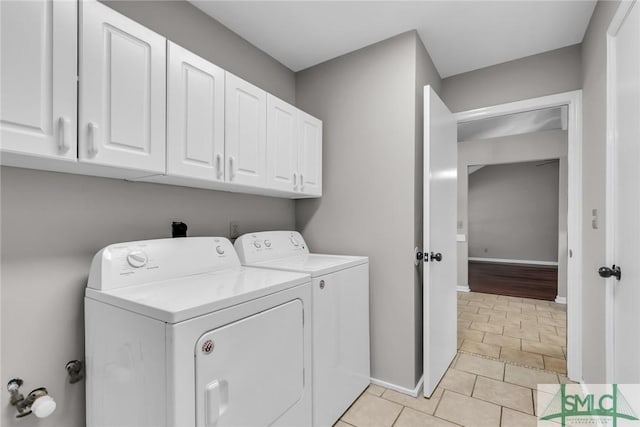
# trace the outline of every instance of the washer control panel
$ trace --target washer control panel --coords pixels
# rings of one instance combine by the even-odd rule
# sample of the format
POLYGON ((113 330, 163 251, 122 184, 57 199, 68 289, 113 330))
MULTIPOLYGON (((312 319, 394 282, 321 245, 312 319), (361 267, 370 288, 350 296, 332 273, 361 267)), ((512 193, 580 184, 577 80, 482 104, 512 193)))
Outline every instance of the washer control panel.
POLYGON ((246 264, 274 259, 291 256, 307 254, 309 253, 306 243, 300 233, 293 231, 269 231, 265 232, 251 233, 240 236, 236 241, 234 246, 242 263, 246 264))
POLYGON ((157 281, 173 279, 178 277, 215 271, 241 265, 231 242, 227 239, 222 237, 190 237, 188 238, 164 239, 130 242, 115 244, 105 247, 94 257, 90 271, 88 287, 104 290, 130 286, 157 281))

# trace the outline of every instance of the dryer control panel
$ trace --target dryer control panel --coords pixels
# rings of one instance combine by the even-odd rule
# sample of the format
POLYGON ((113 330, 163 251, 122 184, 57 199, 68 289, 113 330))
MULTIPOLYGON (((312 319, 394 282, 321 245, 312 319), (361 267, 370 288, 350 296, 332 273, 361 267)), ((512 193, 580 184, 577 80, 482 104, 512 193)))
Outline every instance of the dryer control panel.
POLYGON ((182 276, 205 273, 239 266, 240 262, 230 241, 222 237, 191 237, 187 238, 163 239, 120 243, 107 246, 96 254, 91 265, 88 287, 100 290, 106 290, 177 278, 182 276))
POLYGON ((267 231, 261 232, 244 234, 237 239, 234 246, 242 263, 246 264, 292 256, 308 254, 309 250, 301 234, 295 231, 267 231))

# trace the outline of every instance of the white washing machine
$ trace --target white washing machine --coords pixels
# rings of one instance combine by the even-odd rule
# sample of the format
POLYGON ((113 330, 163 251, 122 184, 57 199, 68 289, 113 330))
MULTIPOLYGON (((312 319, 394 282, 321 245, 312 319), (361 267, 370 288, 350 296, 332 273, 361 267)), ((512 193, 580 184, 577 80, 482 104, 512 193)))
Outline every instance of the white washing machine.
POLYGON ((369 272, 368 257, 311 254, 300 233, 289 231, 276 231, 246 234, 236 240, 235 247, 241 261, 244 265, 276 270, 307 273, 312 276, 313 384, 313 425, 317 427, 331 426, 370 383, 369 304, 369 272))
POLYGON ((311 292, 309 275, 297 273, 242 267, 231 243, 225 238, 200 237, 131 242, 107 246, 96 255, 92 263, 85 299, 85 327, 87 383, 86 388, 87 426, 149 426, 310 426, 312 421, 311 380, 311 292))

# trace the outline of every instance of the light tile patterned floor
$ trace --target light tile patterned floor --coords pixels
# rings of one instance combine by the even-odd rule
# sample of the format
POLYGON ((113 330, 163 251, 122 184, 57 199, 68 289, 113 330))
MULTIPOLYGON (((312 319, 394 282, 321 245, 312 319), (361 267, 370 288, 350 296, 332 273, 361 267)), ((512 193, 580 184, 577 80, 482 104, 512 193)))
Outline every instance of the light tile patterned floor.
POLYGON ((523 366, 547 370, 562 374, 566 374, 566 305, 540 300, 470 292, 458 292, 458 351, 466 353, 470 353, 523 366))
POLYGON ((431 398, 426 400, 422 395, 415 398, 372 384, 356 401, 335 425, 337 427, 392 427, 447 426, 502 427, 521 427, 536 426, 535 396, 537 384, 569 382, 565 376, 550 372, 518 366, 465 353, 458 354, 431 398))

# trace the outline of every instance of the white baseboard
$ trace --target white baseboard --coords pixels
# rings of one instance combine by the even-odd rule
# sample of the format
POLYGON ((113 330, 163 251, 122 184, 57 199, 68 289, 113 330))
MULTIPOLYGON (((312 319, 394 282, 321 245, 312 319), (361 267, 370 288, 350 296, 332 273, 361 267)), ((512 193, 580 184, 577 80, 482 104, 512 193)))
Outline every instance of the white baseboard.
POLYGON ((546 261, 528 260, 506 259, 491 258, 475 257, 468 257, 468 261, 492 262, 496 263, 519 264, 543 265, 552 266, 558 266, 558 262, 546 261))
POLYGON ((421 388, 423 384, 423 375, 418 382, 414 389, 410 389, 403 387, 390 383, 371 377, 369 381, 373 384, 392 390, 414 397, 417 397, 421 388))
POLYGON ((457 287, 457 291, 460 292, 470 292, 470 289, 468 285, 458 285, 457 287))
POLYGON ((555 300, 556 303, 563 304, 567 304, 567 300, 566 297, 563 297, 557 296, 555 300))

